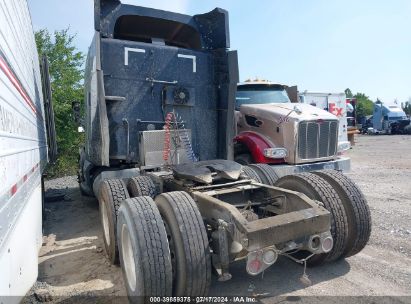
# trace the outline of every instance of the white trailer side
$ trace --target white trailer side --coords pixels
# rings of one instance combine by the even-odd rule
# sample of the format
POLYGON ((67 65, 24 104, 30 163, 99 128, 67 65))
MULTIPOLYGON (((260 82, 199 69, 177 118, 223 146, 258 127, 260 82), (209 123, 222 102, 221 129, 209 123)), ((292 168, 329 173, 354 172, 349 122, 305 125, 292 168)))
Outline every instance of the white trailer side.
POLYGON ((42 242, 42 190, 41 181, 42 173, 47 162, 47 149, 45 115, 43 104, 42 84, 38 58, 28 6, 26 0, 1 0, 0 5, 0 183, 0 303, 7 303, 19 302, 36 280, 38 272, 38 252, 42 242))

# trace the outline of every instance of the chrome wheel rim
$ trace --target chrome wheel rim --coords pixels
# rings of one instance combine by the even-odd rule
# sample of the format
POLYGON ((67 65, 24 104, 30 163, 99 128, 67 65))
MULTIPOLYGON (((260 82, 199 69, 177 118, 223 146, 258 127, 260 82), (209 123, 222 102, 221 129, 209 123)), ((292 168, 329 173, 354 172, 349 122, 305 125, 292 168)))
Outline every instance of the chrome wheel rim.
POLYGON ((171 232, 170 228, 166 221, 162 217, 165 228, 167 237, 169 244, 170 255, 172 267, 172 274, 173 282, 176 278, 176 265, 177 267, 176 257, 175 246, 173 238, 171 232))
POLYGON ((136 285, 136 276, 135 263, 133 251, 131 241, 130 235, 126 225, 124 224, 123 223, 121 234, 122 253, 123 261, 124 266, 123 267, 129 288, 133 291, 135 291, 136 285))
POLYGON ((102 220, 104 236, 106 242, 109 247, 110 244, 109 227, 108 216, 107 209, 103 200, 101 204, 102 220))

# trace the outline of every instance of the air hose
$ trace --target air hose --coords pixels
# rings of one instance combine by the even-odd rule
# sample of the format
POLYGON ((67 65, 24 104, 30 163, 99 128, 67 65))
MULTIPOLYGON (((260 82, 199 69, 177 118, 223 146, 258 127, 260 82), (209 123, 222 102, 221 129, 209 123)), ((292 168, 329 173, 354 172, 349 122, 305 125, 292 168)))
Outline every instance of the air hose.
POLYGON ((173 128, 173 136, 177 138, 175 138, 174 143, 181 143, 183 147, 186 152, 188 159, 194 162, 198 161, 193 150, 191 142, 184 122, 178 115, 173 112, 169 112, 166 116, 165 121, 165 133, 163 154, 163 158, 167 163, 168 161, 171 150, 171 128, 173 128))

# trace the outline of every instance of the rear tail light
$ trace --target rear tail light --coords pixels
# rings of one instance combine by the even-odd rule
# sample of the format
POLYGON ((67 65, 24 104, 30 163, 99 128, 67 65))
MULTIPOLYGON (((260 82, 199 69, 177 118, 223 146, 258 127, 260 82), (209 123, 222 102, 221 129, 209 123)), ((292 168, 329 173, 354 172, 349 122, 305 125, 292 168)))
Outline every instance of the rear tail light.
POLYGON ((329 237, 325 238, 322 242, 322 248, 323 252, 327 253, 327 252, 331 251, 331 250, 333 247, 333 241, 332 237, 329 237))
POLYGON ((256 275, 260 273, 266 269, 277 261, 278 255, 277 251, 273 248, 269 247, 264 249, 255 251, 248 253, 247 260, 246 271, 251 275, 256 275))

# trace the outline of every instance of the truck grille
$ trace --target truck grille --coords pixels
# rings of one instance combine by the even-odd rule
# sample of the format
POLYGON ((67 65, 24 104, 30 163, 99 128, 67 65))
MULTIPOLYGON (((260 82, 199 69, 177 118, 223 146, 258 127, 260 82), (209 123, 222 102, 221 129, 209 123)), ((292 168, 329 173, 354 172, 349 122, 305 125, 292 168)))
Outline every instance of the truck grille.
POLYGON ((300 122, 298 132, 298 157, 301 159, 313 159, 330 157, 336 155, 338 132, 338 121, 330 121, 327 120, 323 121, 308 121, 300 122))

